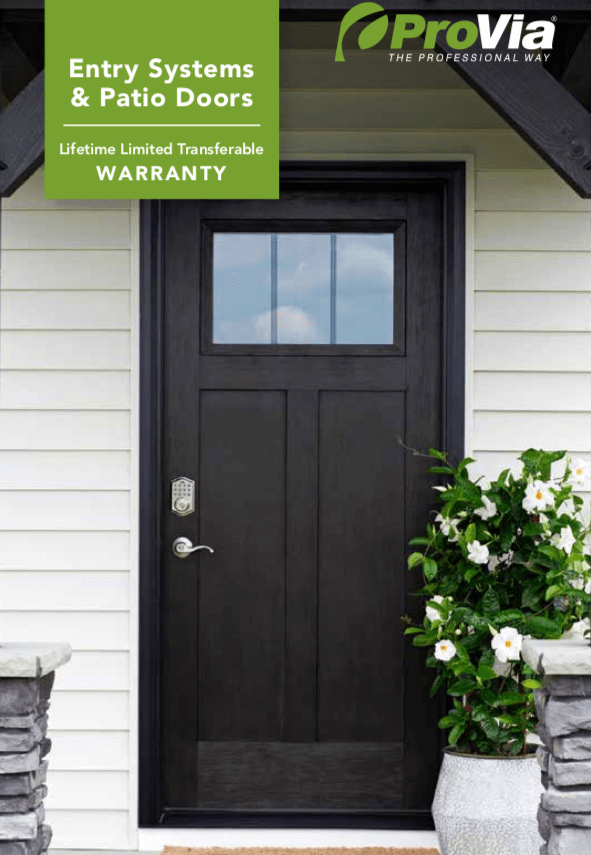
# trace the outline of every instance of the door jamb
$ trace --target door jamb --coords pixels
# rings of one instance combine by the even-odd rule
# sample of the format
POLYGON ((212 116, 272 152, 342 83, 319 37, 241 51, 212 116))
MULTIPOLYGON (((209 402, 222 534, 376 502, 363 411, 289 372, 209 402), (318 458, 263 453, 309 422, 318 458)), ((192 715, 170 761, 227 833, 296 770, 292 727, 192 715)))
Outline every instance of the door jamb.
MULTIPOLYGON (((140 204, 140 351, 139 584, 139 827, 225 827, 392 828, 421 829, 433 827, 429 811, 406 811, 386 820, 381 816, 309 812, 305 814, 278 812, 242 814, 239 819, 216 813, 192 815, 190 810, 163 810, 161 783, 161 711, 160 707, 162 626, 160 609, 162 572, 163 454, 164 425, 163 418, 165 345, 164 340, 164 201, 143 200, 140 204)), ((465 318, 466 162, 373 161, 284 161, 280 167, 282 177, 301 180, 353 178, 366 185, 389 179, 412 185, 422 184, 443 189, 443 250, 442 443, 452 458, 458 460, 463 456, 464 440, 465 358, 465 318)))

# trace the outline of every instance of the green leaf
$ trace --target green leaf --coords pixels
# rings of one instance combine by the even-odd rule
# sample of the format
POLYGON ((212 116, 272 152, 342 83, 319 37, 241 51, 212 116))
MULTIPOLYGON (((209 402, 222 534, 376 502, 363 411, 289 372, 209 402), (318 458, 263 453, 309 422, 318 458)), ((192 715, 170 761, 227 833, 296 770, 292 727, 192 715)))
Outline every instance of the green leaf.
POLYGON ((447 463, 447 455, 444 453, 434 448, 428 448, 428 454, 432 457, 440 460, 447 463))
POLYGON ((447 466, 432 466, 428 468, 428 472, 432 474, 439 474, 454 475, 454 471, 451 467, 447 466))
POLYGON ((525 536, 534 537, 541 534, 544 530, 543 524, 539 523, 527 523, 523 529, 523 533, 525 536))
POLYGON ((437 575, 437 563, 433 559, 429 558, 424 558, 423 567, 423 571, 427 580, 432 581, 437 575))
POLYGON ((524 743, 524 739, 521 735, 520 737, 516 738, 514 742, 511 745, 509 750, 511 755, 515 755, 519 754, 523 749, 524 743))
POLYGON ((460 680, 453 684, 448 688, 447 693, 452 696, 463 696, 478 688, 477 682, 469 679, 463 679, 465 680, 460 680))
POLYGON ((492 668, 487 665, 479 665, 477 673, 478 677, 483 681, 497 679, 499 675, 492 668))
POLYGON ((540 681, 535 679, 527 679, 522 682, 523 687, 529 689, 539 689, 542 685, 540 681))
POLYGON ((521 603, 523 608, 537 609, 543 596, 543 592, 538 581, 525 587, 522 593, 521 603))
POLYGON ((458 720, 457 716, 448 715, 441 718, 438 723, 438 727, 441 729, 444 729, 452 727, 456 725, 458 720))
POLYGON ((414 552, 409 556, 407 561, 409 569, 413 568, 424 561, 424 555, 419 552, 414 552))
POLYGON ((492 717, 488 715, 479 723, 486 736, 492 741, 496 742, 499 740, 501 733, 500 729, 492 717))
POLYGON ((507 609, 509 610, 504 610, 498 613, 496 617, 496 620, 504 625, 510 623, 519 622, 523 620, 524 616, 522 611, 515 609, 507 609))
POLYGON ((448 737, 448 741, 449 745, 456 745, 459 739, 465 731, 467 726, 467 722, 462 722, 454 726, 450 732, 448 737))
POLYGON ((462 459, 458 465, 457 470, 458 468, 458 472, 462 472, 468 465, 474 462, 476 462, 473 458, 467 457, 463 459, 462 459))
POLYGON ((526 619, 525 623, 528 633, 538 638, 560 638, 562 634, 562 626, 557 622, 541 616, 532 616, 526 619))
POLYGON ((489 587, 482 599, 481 604, 482 610, 486 616, 495 616, 500 610, 500 604, 498 596, 492 587, 489 587))
POLYGON ((429 543, 429 539, 425 537, 414 537, 409 541, 409 545, 414 547, 415 546, 428 545, 429 543))
POLYGON ((424 629, 417 627, 410 627, 406 629, 405 628, 404 635, 409 635, 420 634, 424 633, 424 629))
POLYGON ((471 543, 475 540, 476 536, 476 525, 472 522, 468 527, 465 535, 467 543, 471 543))
POLYGON ((429 693, 432 698, 434 696, 438 693, 445 683, 446 679, 446 675, 445 672, 441 672, 435 679, 430 689, 429 693))
POLYGON ((419 635, 415 635, 412 642, 414 647, 427 647, 436 643, 437 637, 437 633, 429 633, 427 634, 419 635))
POLYGON ((510 692, 505 692, 498 696, 495 706, 509 706, 519 704, 524 704, 527 700, 527 696, 519 692, 509 691, 510 692))

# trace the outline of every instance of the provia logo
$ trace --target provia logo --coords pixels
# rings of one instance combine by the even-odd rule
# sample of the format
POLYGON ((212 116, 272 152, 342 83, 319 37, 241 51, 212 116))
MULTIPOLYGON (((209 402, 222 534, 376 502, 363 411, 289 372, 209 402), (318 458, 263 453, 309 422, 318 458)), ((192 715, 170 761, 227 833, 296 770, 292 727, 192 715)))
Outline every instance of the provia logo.
MULTIPOLYGON (((497 47, 503 34, 509 28, 508 49, 516 49, 521 47, 527 50, 551 49, 555 30, 554 24, 546 20, 533 21, 524 27, 524 14, 501 14, 492 28, 489 14, 477 14, 478 25, 471 21, 466 20, 453 23, 447 20, 426 22, 423 16, 415 14, 396 14, 390 49, 402 49, 405 40, 424 36, 424 49, 434 50, 437 33, 443 31, 450 49, 461 50, 471 47, 480 35, 483 50, 489 50, 497 47)), ((358 37, 358 44, 361 49, 372 48, 385 37, 389 23, 388 16, 380 5, 374 2, 361 2, 345 13, 341 23, 335 57, 335 61, 345 61, 342 46, 344 36, 352 25, 367 16, 380 12, 385 13, 366 25, 358 37)))

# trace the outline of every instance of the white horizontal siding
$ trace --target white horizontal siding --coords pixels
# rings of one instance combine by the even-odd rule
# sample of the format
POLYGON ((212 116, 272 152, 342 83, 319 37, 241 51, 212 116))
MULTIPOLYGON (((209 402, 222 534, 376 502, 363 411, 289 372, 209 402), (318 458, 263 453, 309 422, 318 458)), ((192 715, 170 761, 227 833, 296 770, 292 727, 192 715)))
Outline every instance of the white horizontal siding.
POLYGON ((556 252, 538 251, 534 252, 520 251, 477 251, 475 255, 475 287, 477 291, 490 291, 571 292, 588 292, 591 279, 591 252, 556 252))
POLYGON ((131 240, 131 217, 128 211, 107 211, 17 210, 7 210, 3 212, 2 223, 3 251, 17 250, 90 249, 129 249, 131 240))
POLYGON ((26 537, 26 548, 23 548, 23 534, 19 531, 5 531, 1 533, 2 549, 0 557, 0 569, 13 570, 19 569, 48 571, 52 570, 99 570, 122 571, 129 567, 129 532, 34 531, 30 530, 26 537))
POLYGON ((96 490, 100 491, 119 490, 129 490, 131 485, 129 452, 108 451, 29 451, 0 451, 0 488, 11 490, 96 490))
POLYGON ((566 253, 570 251, 591 251, 591 214, 584 212, 523 212, 477 211, 475 218, 475 246, 477 250, 502 250, 506 252, 515 250, 538 251, 557 251, 566 253))
MULTIPOLYGON (((6 409, 0 422, 0 446, 6 449, 91 449, 108 450, 130 449, 130 415, 128 411, 95 411, 89 412, 72 410, 58 411, 11 410, 6 409)), ((29 406, 34 405, 34 401, 29 400, 29 406)))
POLYGON ((3 611, 2 618, 4 636, 16 642, 70 641, 74 650, 91 650, 95 651, 112 650, 129 650, 129 624, 127 613, 115 612, 73 612, 42 610, 34 612, 21 610, 16 612, 3 611))
MULTIPOLYGON (((125 810, 85 810, 75 809, 61 810, 52 809, 47 811, 47 821, 53 828, 52 849, 79 849, 81 845, 80 841, 84 841, 83 845, 89 849, 121 850, 128 848, 130 844, 129 823, 129 813, 125 810)), ((98 788, 98 781, 94 786, 98 788)))
POLYGON ((53 572, 2 571, 2 609, 8 611, 56 611, 127 612, 129 608, 129 574, 125 572, 100 572, 90 571, 83 573, 77 570, 53 572))
POLYGON ((52 727, 52 742, 51 769, 57 771, 129 771, 129 736, 126 731, 117 731, 110 732, 102 731, 57 731, 52 727))
POLYGON ((553 371, 582 373, 588 371, 591 363, 591 333, 575 332, 571 333, 549 332, 497 332, 476 332, 474 336, 474 367, 478 370, 549 372, 553 371))
POLYGON ((474 330, 531 331, 566 331, 571 332, 590 331, 591 323, 591 293, 577 292, 503 292, 478 292, 475 297, 475 313, 474 330))
POLYGON ((130 297, 127 291, 16 291, 3 292, 3 325, 4 329, 76 330, 109 329, 130 329, 130 297))
POLYGON ((0 363, 6 370, 21 369, 52 370, 56 369, 81 370, 130 370, 130 336, 128 331, 86 331, 59 330, 45 331, 5 330, 0 341, 0 363))
POLYGON ((43 171, 39 171, 12 198, 4 201, 1 221, 0 364, 0 563, 2 573, 1 620, 3 637, 18 641, 69 640, 74 648, 73 660, 57 673, 51 705, 50 728, 54 748, 50 757, 48 821, 54 823, 54 846, 127 848, 134 842, 129 811, 135 811, 130 765, 135 754, 135 736, 130 737, 130 699, 137 691, 131 680, 131 596, 132 468, 133 437, 132 376, 132 273, 138 265, 132 254, 132 220, 137 208, 129 202, 59 201, 43 199, 43 171))
POLYGON ((116 731, 127 730, 130 724, 129 707, 129 691, 75 691, 57 691, 52 694, 51 707, 51 727, 57 730, 75 731, 86 730, 116 731))
POLYGON ((76 409, 80 408, 120 410, 130 408, 130 372, 105 371, 101 372, 53 371, 4 370, 0 397, 4 409, 76 409))
POLYGON ((507 372, 482 371, 476 373, 474 379, 474 406, 476 410, 505 411, 547 411, 556 412, 557 408, 572 412, 591 413, 591 372, 531 372, 523 371, 507 372))
POLYGON ((77 651, 68 669, 62 669, 56 676, 54 692, 69 691, 103 692, 108 691, 124 692, 130 688, 130 668, 129 653, 124 651, 77 651))
MULTIPOLYGON (((23 490, 0 490, 0 530, 27 530, 31 528, 31 521, 34 520, 38 530, 128 531, 130 526, 130 493, 124 490, 116 491, 74 491, 60 490, 24 491, 23 490)), ((2 413, 3 422, 8 414, 2 413)))
POLYGON ((63 772, 52 769, 48 775, 49 792, 46 801, 46 809, 90 809, 97 810, 104 809, 121 810, 129 807, 128 772, 112 771, 75 771, 63 772))
POLYGON ((2 261, 3 288, 11 290, 130 290, 130 252, 125 250, 97 251, 81 250, 51 250, 51 264, 47 265, 47 253, 41 251, 14 250, 4 253, 2 261))

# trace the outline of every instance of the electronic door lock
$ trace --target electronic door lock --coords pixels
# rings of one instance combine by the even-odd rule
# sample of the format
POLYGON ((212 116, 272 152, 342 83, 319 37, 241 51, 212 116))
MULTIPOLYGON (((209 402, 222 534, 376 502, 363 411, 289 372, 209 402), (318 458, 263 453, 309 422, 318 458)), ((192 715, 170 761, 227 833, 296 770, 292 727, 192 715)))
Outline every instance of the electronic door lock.
POLYGON ((186 516, 195 512, 195 482, 189 478, 181 477, 172 480, 171 485, 171 509, 173 513, 179 516, 186 516))

